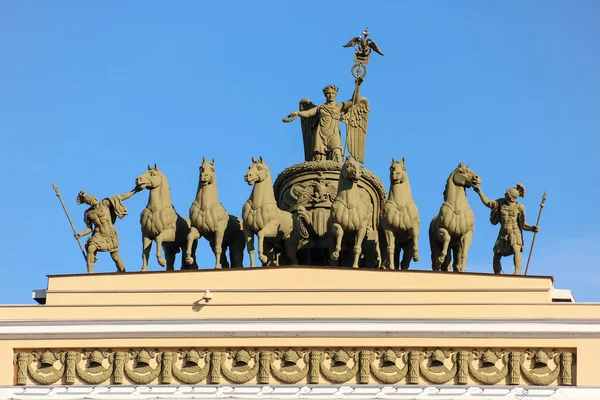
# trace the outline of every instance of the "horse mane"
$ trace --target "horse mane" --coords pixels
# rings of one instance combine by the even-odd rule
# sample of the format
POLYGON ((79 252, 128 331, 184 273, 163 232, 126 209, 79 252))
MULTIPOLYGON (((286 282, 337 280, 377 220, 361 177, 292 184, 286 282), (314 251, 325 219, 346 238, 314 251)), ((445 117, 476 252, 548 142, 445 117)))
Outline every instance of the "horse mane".
POLYGON ((161 173, 160 174, 163 180, 163 185, 166 185, 167 192, 172 206, 175 208, 173 204, 172 203, 170 191, 170 186, 167 178, 165 174, 161 171, 157 169, 155 169, 155 172, 161 173))
POLYGON ((452 179, 454 174, 456 171, 456 169, 452 171, 447 180, 445 186, 443 193, 444 202, 445 201, 447 201, 447 196, 449 183, 452 179))
MULTIPOLYGON (((457 169, 456 169, 454 170, 453 170, 446 182, 443 194, 444 200, 445 201, 447 201, 447 195, 449 183, 453 178, 454 174, 456 173, 457 169)), ((461 187, 466 197, 466 187, 463 186, 461 187)))

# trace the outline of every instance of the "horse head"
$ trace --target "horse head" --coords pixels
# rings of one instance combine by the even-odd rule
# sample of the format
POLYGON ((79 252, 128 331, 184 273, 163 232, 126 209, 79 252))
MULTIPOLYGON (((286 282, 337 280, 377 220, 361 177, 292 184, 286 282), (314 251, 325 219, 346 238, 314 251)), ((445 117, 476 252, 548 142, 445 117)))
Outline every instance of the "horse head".
POLYGON ((266 165, 261 157, 257 160, 252 157, 252 163, 249 167, 248 172, 244 175, 244 179, 249 185, 253 185, 270 179, 270 172, 268 166, 266 165))
POLYGON ((136 178, 136 185, 142 189, 149 189, 151 190, 160 187, 166 177, 158 168, 156 164, 152 167, 149 164, 147 171, 141 175, 136 178))
POLYGON ((355 183, 359 181, 362 175, 362 170, 360 165, 355 159, 351 157, 347 157, 343 165, 341 172, 341 176, 347 180, 351 181, 355 183))
POLYGON ((405 161, 403 157, 401 161, 395 161, 393 157, 391 161, 390 172, 390 180, 392 184, 399 184, 404 183, 406 176, 406 172, 405 161))
POLYGON ((202 163, 199 169, 200 173, 200 184, 203 186, 209 185, 215 182, 216 174, 214 166, 214 158, 210 161, 206 161, 204 157, 202 159, 202 163))
POLYGON ((452 180, 455 185, 460 187, 469 188, 478 185, 482 182, 481 177, 471 170, 469 165, 466 166, 461 162, 453 172, 452 175, 452 180))

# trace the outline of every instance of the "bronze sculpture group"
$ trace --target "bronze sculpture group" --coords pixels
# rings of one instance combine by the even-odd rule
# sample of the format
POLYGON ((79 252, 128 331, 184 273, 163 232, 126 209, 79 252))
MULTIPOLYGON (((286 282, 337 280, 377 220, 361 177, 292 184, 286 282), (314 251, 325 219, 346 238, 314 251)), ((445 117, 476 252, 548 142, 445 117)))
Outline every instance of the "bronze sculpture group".
MULTIPOLYGON (((181 269, 198 269, 195 253, 198 240, 203 237, 208 241, 215 257, 214 268, 242 268, 244 247, 250 256, 250 266, 254 268, 255 236, 257 237, 258 258, 263 266, 304 264, 399 269, 407 270, 412 262, 419 261, 420 222, 418 209, 414 201, 404 159, 391 161, 389 196, 378 178, 364 167, 369 101, 359 95, 371 50, 384 55, 364 30, 363 35, 352 39, 345 47, 355 46, 356 52, 352 71, 356 87, 350 101, 335 103, 338 87, 331 85, 324 87, 325 103, 317 106, 307 99, 300 100, 299 108, 282 119, 288 123, 300 116, 305 160, 283 171, 273 184, 270 169, 262 158, 253 159, 244 179, 253 189, 243 206, 241 219, 228 213, 219 201, 214 161, 202 159, 196 197, 189 210, 189 218, 180 217, 171 203, 169 183, 165 175, 155 164, 135 180, 136 186, 129 192, 98 201, 94 196, 79 192, 77 202, 91 206, 84 212, 85 230, 75 234, 77 239, 92 233, 83 250, 88 271, 92 273, 97 252, 110 252, 118 271, 125 272, 125 267, 118 254, 119 242, 114 224, 117 217, 122 218, 128 213, 122 201, 145 189, 149 190, 148 203, 140 215, 143 240, 142 271, 147 271, 152 242, 156 242, 156 255, 159 265, 173 271, 176 254, 181 252, 181 269), (342 146, 341 121, 346 123, 346 141, 342 146)), ((495 273, 502 273, 500 257, 514 256, 515 275, 522 272, 523 231, 539 232, 538 224, 532 226, 525 224, 525 207, 515 200, 526 195, 522 184, 508 190, 503 198, 489 201, 480 188, 481 178, 467 166, 460 163, 449 176, 444 191, 444 201, 429 227, 432 270, 448 271, 451 263, 454 272, 466 271, 466 263, 473 236, 475 219, 466 197, 466 190, 471 187, 491 211, 490 222, 501 225, 494 249, 493 268, 495 273)))

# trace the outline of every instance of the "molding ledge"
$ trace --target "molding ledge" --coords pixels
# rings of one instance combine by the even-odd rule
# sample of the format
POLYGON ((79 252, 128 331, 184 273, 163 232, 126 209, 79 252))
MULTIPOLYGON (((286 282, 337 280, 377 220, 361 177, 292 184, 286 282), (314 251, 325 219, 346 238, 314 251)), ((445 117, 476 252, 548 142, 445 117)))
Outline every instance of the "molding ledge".
POLYGON ((240 386, 209 385, 195 386, 190 385, 170 386, 66 386, 0 387, 0 399, 33 400, 51 398, 57 400, 70 400, 83 398, 100 400, 107 399, 260 399, 404 399, 431 399, 444 400, 468 398, 481 399, 540 400, 544 399, 557 400, 588 400, 600 398, 600 387, 581 388, 567 387, 542 388, 536 387, 499 387, 487 388, 476 386, 408 386, 410 387, 349 385, 339 386, 296 386, 292 385, 280 386, 240 386))

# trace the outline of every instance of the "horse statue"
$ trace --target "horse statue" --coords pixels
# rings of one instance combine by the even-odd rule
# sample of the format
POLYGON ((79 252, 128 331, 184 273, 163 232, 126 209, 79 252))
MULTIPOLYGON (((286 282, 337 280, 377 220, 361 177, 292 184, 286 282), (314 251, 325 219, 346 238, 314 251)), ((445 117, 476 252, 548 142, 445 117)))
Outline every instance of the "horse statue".
POLYGON ((252 163, 243 179, 250 185, 254 186, 249 198, 243 206, 242 211, 243 229, 250 261, 250 266, 255 268, 254 253, 254 235, 258 236, 258 256, 263 266, 274 265, 279 265, 278 257, 274 254, 275 250, 273 244, 281 244, 286 257, 285 263, 292 265, 297 263, 296 253, 298 241, 291 213, 278 208, 275 198, 270 170, 261 157, 257 160, 252 157, 252 163), (269 245, 269 250, 265 251, 265 238, 271 239, 269 245))
MULTIPOLYGON (((328 223, 328 233, 331 241, 330 260, 330 265, 338 265, 342 246, 342 241, 345 234, 354 234, 353 259, 352 268, 359 268, 359 261, 362 251, 362 244, 370 224, 372 209, 369 209, 370 203, 368 199, 364 198, 365 193, 357 187, 362 175, 362 168, 358 162, 352 157, 347 157, 342 167, 340 174, 338 183, 337 194, 331 205, 331 210, 328 223)), ((379 263, 381 258, 378 253, 377 257, 379 263)), ((376 248, 378 252, 378 246, 376 248)))
POLYGON ((390 169, 390 183, 389 196, 383 207, 380 228, 383 232, 387 245, 388 267, 393 270, 398 263, 403 271, 409 269, 411 259, 415 262, 419 261, 418 242, 420 231, 420 223, 418 209, 413 199, 409 179, 406 170, 404 157, 401 161, 395 161, 392 157, 390 169), (399 260, 401 249, 403 253, 402 261, 399 260))
MULTIPOLYGON (((143 259, 142 271, 147 271, 148 262, 153 240, 157 244, 156 255, 159 264, 169 270, 174 270, 175 255, 181 250, 185 251, 188 236, 190 232, 190 221, 178 215, 171 202, 169 185, 166 177, 155 164, 153 168, 148 165, 148 171, 136 178, 136 185, 142 189, 150 189, 147 207, 141 212, 140 221, 142 227, 143 245, 142 261, 143 259), (161 248, 165 253, 165 258, 162 257, 161 248)), ((191 263, 186 263, 182 256, 181 269, 198 269, 195 259, 197 240, 192 243, 191 263)))
POLYGON ((429 230, 429 234, 432 262, 432 269, 437 271, 442 270, 447 272, 451 260, 449 249, 453 251, 453 271, 458 272, 464 272, 474 230, 474 215, 468 203, 466 195, 466 188, 470 188, 481 183, 481 178, 467 166, 461 162, 448 178, 444 192, 444 201, 437 216, 432 219, 429 230))
POLYGON ((242 268, 243 263, 244 239, 241 220, 233 215, 229 215, 218 199, 216 176, 213 158, 210 162, 202 158, 198 187, 195 201, 191 205, 189 212, 191 224, 191 230, 187 237, 187 246, 185 254, 185 261, 190 264, 194 262, 192 255, 193 246, 201 236, 207 239, 215 256, 215 268, 227 267, 242 268), (227 248, 229 248, 230 264, 225 255, 227 248))

